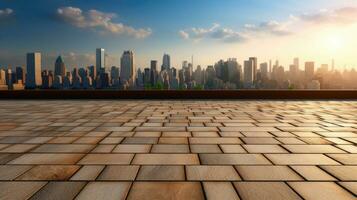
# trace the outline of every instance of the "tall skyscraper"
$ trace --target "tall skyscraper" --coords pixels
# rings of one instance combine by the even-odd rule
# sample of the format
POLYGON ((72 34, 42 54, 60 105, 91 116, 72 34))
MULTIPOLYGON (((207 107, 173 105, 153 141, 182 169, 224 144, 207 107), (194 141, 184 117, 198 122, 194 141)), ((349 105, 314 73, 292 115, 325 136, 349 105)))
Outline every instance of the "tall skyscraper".
POLYGON ((248 61, 244 61, 244 83, 247 87, 251 87, 253 83, 254 79, 254 60, 250 59, 248 61))
POLYGON ((169 70, 171 66, 170 65, 170 55, 166 54, 164 54, 163 58, 163 62, 161 70, 163 71, 164 70, 169 70))
POLYGON ((258 60, 257 62, 257 57, 250 57, 249 60, 252 64, 253 66, 253 81, 257 80, 256 79, 257 72, 257 68, 258 62, 257 64, 258 60))
POLYGON ((296 68, 295 68, 297 71, 298 73, 299 69, 299 58, 294 58, 294 63, 292 64, 294 64, 296 68))
POLYGON ((97 48, 96 51, 96 70, 97 74, 103 72, 103 71, 105 68, 105 49, 101 48, 97 48))
POLYGON ((124 83, 131 80, 132 81, 136 81, 134 80, 135 76, 135 72, 136 72, 134 64, 134 53, 131 51, 124 51, 124 52, 121 58, 120 74, 121 82, 124 83))
POLYGON ((268 63, 264 62, 266 63, 261 63, 260 66, 260 70, 262 78, 268 78, 268 63))
POLYGON ((306 62, 305 65, 305 78, 308 80, 312 80, 312 79, 314 75, 314 62, 306 62))
POLYGON ((58 57, 55 62, 55 74, 53 75, 57 76, 60 75, 58 76, 64 77, 66 74, 66 69, 65 64, 61 56, 58 56, 58 57))
POLYGON ((27 73, 26 84, 26 88, 35 88, 39 86, 41 86, 42 82, 41 73, 41 53, 37 52, 33 53, 28 53, 27 56, 27 73))
POLYGON ((25 82, 25 74, 23 68, 21 66, 17 66, 19 67, 16 67, 16 80, 18 83, 21 79, 22 84, 23 83, 25 82))
POLYGON ((155 85, 157 80, 156 81, 157 77, 157 62, 156 60, 152 60, 150 64, 150 82, 153 87, 155 85))

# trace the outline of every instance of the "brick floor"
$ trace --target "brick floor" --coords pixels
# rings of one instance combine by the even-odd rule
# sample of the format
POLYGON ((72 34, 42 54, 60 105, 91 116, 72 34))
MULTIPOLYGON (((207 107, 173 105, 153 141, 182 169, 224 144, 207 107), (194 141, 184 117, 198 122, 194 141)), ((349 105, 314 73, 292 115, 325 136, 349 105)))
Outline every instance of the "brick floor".
POLYGON ((0 199, 170 199, 328 199, 357 199, 357 102, 351 101, 149 101, 109 101, 79 100, 77 101, 0 101, 0 199))

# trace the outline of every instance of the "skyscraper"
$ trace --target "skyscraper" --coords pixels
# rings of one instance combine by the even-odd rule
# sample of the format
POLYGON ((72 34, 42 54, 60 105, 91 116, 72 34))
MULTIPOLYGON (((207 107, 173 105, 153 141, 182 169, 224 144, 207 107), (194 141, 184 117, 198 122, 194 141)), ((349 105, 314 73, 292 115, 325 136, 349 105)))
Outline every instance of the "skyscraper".
POLYGON ((253 81, 257 80, 256 79, 257 69, 258 62, 257 64, 257 57, 250 57, 249 60, 252 64, 253 66, 253 81))
POLYGON ((262 78, 266 79, 267 77, 268 79, 268 64, 266 61, 265 63, 261 63, 260 66, 260 70, 262 78))
POLYGON ((314 62, 306 62, 305 65, 305 78, 308 80, 312 80, 312 79, 314 75, 314 62))
POLYGON ((97 74, 103 72, 103 71, 105 68, 105 49, 101 48, 97 48, 96 51, 96 70, 97 74))
POLYGON ((131 51, 124 51, 123 56, 122 54, 121 60, 120 73, 121 83, 124 83, 128 81, 134 81, 135 76, 135 72, 134 59, 134 53, 131 51))
POLYGON ((25 81, 25 74, 22 67, 21 66, 17 66, 19 67, 16 67, 16 82, 19 82, 21 80, 22 83, 26 82, 25 81))
POLYGON ((66 74, 66 69, 65 64, 61 56, 58 56, 58 57, 55 62, 55 74, 53 75, 57 76, 60 75, 58 76, 64 77, 66 74))
POLYGON ((296 68, 295 68, 297 71, 298 73, 299 69, 299 58, 294 58, 294 64, 296 68))
POLYGON ((33 53, 28 53, 27 56, 27 73, 26 84, 26 88, 36 88, 37 86, 41 86, 42 82, 41 73, 41 53, 37 52, 33 53))
POLYGON ((244 85, 247 87, 251 87, 253 83, 254 79, 254 60, 252 59, 247 60, 249 61, 244 61, 244 85))
POLYGON ((170 55, 166 54, 164 54, 163 58, 163 62, 161 70, 163 71, 164 70, 169 70, 171 66, 170 65, 170 55))
POLYGON ((150 64, 150 82, 153 87, 155 85, 157 80, 156 81, 157 77, 157 62, 156 60, 152 60, 150 64))

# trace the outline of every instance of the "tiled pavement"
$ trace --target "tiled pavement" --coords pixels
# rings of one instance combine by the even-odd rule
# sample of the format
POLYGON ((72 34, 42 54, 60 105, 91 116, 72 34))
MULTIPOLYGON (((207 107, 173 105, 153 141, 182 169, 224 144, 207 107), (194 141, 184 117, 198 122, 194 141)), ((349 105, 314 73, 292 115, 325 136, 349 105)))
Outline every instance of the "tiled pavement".
POLYGON ((308 101, 304 102, 294 101, 287 102, 273 101, 95 101, 82 101, 0 101, 0 199, 131 199, 241 199, 245 200, 258 199, 293 199, 334 200, 357 199, 357 102, 350 101, 330 102, 308 101))

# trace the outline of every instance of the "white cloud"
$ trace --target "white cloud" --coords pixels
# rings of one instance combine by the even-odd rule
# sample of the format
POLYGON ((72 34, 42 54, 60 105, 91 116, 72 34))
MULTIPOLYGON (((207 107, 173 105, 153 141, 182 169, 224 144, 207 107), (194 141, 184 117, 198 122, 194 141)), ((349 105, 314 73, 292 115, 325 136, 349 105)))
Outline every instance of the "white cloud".
POLYGON ((7 18, 13 15, 14 11, 12 9, 8 8, 4 9, 0 9, 0 20, 3 19, 7 18))
POLYGON ((357 23, 357 8, 353 7, 346 7, 333 10, 321 10, 315 13, 304 14, 299 16, 290 15, 285 21, 277 21, 273 20, 262 22, 258 24, 246 24, 239 30, 235 30, 228 28, 224 28, 217 24, 213 24, 213 26, 209 28, 199 28, 195 27, 179 31, 182 38, 197 40, 198 41, 205 38, 215 39, 227 42, 240 42, 256 38, 271 36, 275 37, 291 35, 300 31, 299 27, 306 28, 309 23, 314 23, 314 26, 322 26, 330 24, 337 25, 345 25, 357 23))
POLYGON ((57 14, 62 20, 75 26, 81 28, 91 28, 102 33, 109 33, 119 35, 126 35, 131 36, 137 38, 146 38, 152 34, 152 30, 149 28, 141 28, 137 29, 120 23, 113 22, 113 20, 117 15, 113 13, 107 13, 96 10, 90 10, 84 13, 80 8, 72 7, 63 7, 57 9, 57 14))

